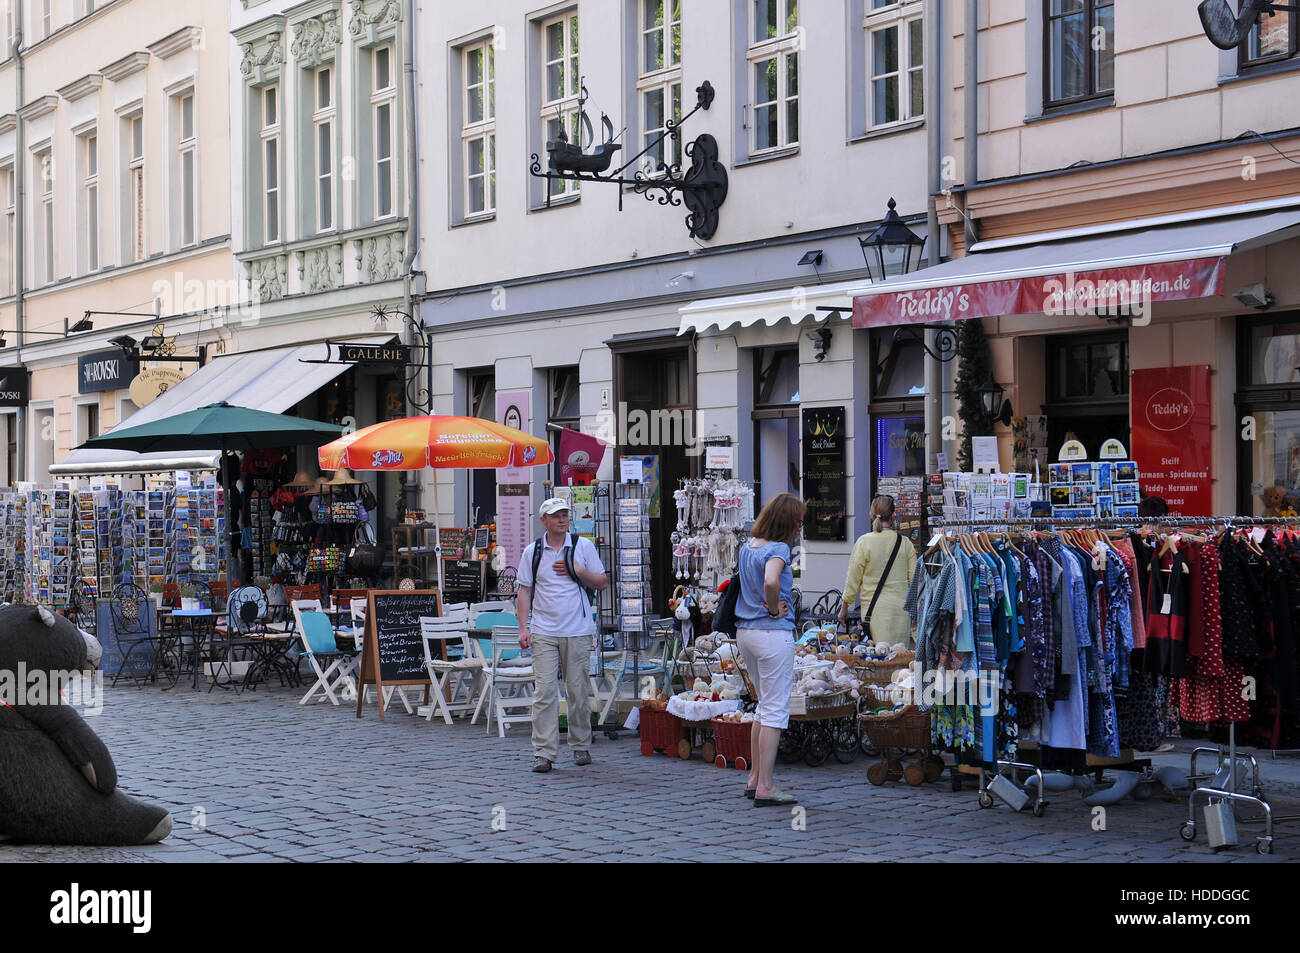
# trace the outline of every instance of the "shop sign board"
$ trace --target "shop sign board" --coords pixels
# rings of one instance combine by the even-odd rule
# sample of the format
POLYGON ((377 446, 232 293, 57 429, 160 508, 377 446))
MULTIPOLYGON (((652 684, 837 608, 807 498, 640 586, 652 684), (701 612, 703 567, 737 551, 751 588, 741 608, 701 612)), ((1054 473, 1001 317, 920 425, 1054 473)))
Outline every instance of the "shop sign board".
MULTIPOLYGON (((496 422, 522 432, 526 432, 531 418, 530 409, 531 391, 524 390, 512 392, 498 392, 496 396, 496 422)), ((497 478, 498 484, 517 485, 529 484, 532 479, 532 469, 527 467, 504 467, 499 470, 497 478)))
POLYGON ((411 363, 411 346, 401 344, 369 345, 329 342, 336 354, 331 361, 339 363, 393 365, 407 365, 411 363))
POLYGON ((802 409, 802 453, 803 495, 807 508, 807 516, 804 527, 804 538, 808 540, 846 541, 847 516, 846 415, 845 406, 802 409))
POLYGON ((1045 275, 915 289, 854 297, 853 328, 860 328, 1022 314, 1091 315, 1099 311, 1127 313, 1156 302, 1188 300, 1223 295, 1227 259, 1215 257, 1075 273, 1071 271, 1045 275))
POLYGON ((10 367, 0 369, 0 407, 26 407, 30 397, 30 382, 28 370, 24 367, 10 367))
POLYGON ((78 390, 81 394, 122 389, 128 387, 137 374, 138 362, 119 349, 113 349, 81 355, 78 359, 78 390))
POLYGON ((499 561, 494 565, 498 572, 503 568, 518 568, 523 551, 531 540, 532 520, 530 487, 526 485, 509 485, 498 485, 497 506, 497 534, 499 561))
POLYGON ((1153 368, 1132 371, 1131 384, 1131 410, 1132 458, 1137 464, 1143 492, 1165 499, 1172 516, 1213 516, 1212 473, 1212 399, 1210 366, 1206 365, 1153 368))
POLYGON ((143 407, 185 379, 186 375, 182 370, 173 368, 149 368, 141 370, 131 383, 129 389, 130 400, 138 407, 143 407))

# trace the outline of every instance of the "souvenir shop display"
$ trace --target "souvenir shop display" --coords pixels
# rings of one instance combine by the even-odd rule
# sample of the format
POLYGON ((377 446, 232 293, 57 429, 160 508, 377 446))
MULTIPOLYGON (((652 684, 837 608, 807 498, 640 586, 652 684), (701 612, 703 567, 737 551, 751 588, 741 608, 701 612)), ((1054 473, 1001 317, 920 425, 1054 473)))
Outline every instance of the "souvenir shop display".
POLYGON ((28 568, 27 551, 26 517, 28 498, 26 494, 7 489, 0 489, 0 601, 13 602, 22 598, 28 568))
POLYGON ((90 595, 94 597, 111 592, 115 584, 123 578, 122 552, 122 493, 117 487, 100 489, 78 490, 76 494, 78 557, 78 576, 90 595))
POLYGON ((614 529, 613 572, 616 593, 617 623, 624 645, 641 651, 646 647, 653 610, 650 522, 649 512, 650 496, 649 489, 645 484, 622 483, 617 485, 612 519, 614 529))
POLYGON ((918 476, 882 477, 877 481, 877 495, 885 495, 893 497, 895 501, 895 528, 904 536, 913 540, 918 539, 924 530, 924 518, 925 514, 923 502, 926 495, 927 478, 918 476))
POLYGON ((76 578, 75 524, 72 491, 65 487, 30 490, 26 533, 28 552, 32 554, 32 567, 26 587, 27 601, 44 603, 56 609, 63 609, 68 606, 73 582, 76 578))
POLYGON ((742 480, 709 478, 705 479, 685 479, 673 494, 677 517, 676 527, 671 537, 674 579, 681 587, 670 608, 675 613, 682 602, 698 610, 701 622, 710 619, 719 599, 718 586, 736 572, 739 548, 748 537, 748 529, 754 521, 753 484, 742 480))
MULTIPOLYGON (((925 680, 921 700, 930 692, 933 741, 955 754, 959 762, 980 767, 980 804, 992 807, 995 795, 1015 806, 1025 800, 1006 785, 1018 769, 1036 773, 1027 790, 1037 815, 1045 808, 1045 790, 1062 789, 1048 769, 1079 775, 1099 767, 1129 768, 1110 789, 1083 784, 1087 804, 1111 804, 1130 793, 1143 798, 1158 783, 1175 790, 1185 779, 1155 771, 1134 753, 1156 749, 1162 738, 1178 736, 1179 720, 1228 728, 1230 744, 1240 731, 1255 742, 1275 749, 1300 744, 1295 623, 1290 607, 1300 603, 1300 540, 1293 531, 1300 521, 1241 518, 1162 518, 1159 530, 1142 534, 1133 520, 1049 518, 1016 527, 968 522, 947 528, 919 558, 907 606, 917 624, 918 664, 925 680), (1245 678, 1255 679, 1255 698, 1242 698, 1245 678), (986 785, 986 768, 1003 777, 986 785)), ((1260 844, 1271 848, 1271 823, 1260 844)))
POLYGON ((949 521, 975 520, 984 521, 998 520, 1005 521, 1026 519, 1036 513, 1035 503, 1042 504, 1048 499, 1048 487, 1035 481, 1030 473, 973 473, 947 470, 941 474, 932 474, 928 476, 931 518, 949 521), (942 501, 936 508, 935 501, 936 497, 942 501))

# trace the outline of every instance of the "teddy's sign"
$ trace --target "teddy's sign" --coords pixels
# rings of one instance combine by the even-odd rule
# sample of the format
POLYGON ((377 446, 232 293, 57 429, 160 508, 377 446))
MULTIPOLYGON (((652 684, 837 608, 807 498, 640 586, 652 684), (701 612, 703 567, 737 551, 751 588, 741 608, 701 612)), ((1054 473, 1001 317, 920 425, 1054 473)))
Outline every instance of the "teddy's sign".
POLYGON ((1165 499, 1172 516, 1204 516, 1214 513, 1212 486, 1212 398, 1209 365, 1153 368, 1132 371, 1131 386, 1132 457, 1141 475, 1142 492, 1165 499))

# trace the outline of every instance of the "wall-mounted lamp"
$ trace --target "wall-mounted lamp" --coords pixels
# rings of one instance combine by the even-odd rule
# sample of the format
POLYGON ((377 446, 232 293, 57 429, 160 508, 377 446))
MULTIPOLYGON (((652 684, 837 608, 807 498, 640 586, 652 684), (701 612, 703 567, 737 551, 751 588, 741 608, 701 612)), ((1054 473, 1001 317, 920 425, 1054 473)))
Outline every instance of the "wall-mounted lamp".
POLYGON ((1243 305, 1261 311, 1266 310, 1276 303, 1276 300, 1263 283, 1255 283, 1241 288, 1232 296, 1243 305))
POLYGON ((832 335, 832 331, 828 328, 821 328, 815 331, 811 332, 806 336, 813 342, 814 353, 814 357, 817 362, 823 362, 829 350, 832 335))
POLYGON ((671 287, 675 288, 680 286, 683 281, 692 280, 696 277, 694 271, 687 271, 671 277, 667 283, 667 287, 671 287))
POLYGON ((979 389, 982 403, 985 411, 989 418, 1006 426, 1010 425, 1013 414, 1013 410, 1009 400, 1004 399, 1004 388, 995 381, 990 374, 986 381, 979 389))

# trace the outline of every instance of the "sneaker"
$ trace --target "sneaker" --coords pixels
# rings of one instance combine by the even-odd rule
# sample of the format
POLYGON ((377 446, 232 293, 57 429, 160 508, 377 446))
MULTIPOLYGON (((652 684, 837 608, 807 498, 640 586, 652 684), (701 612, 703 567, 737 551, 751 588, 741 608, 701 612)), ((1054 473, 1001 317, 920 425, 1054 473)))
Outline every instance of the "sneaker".
POLYGON ((551 771, 552 767, 552 763, 544 758, 536 757, 533 763, 532 771, 536 773, 543 773, 551 771))
POLYGON ((590 752, 586 750, 577 750, 574 755, 574 764, 581 766, 590 765, 592 761, 590 752))

